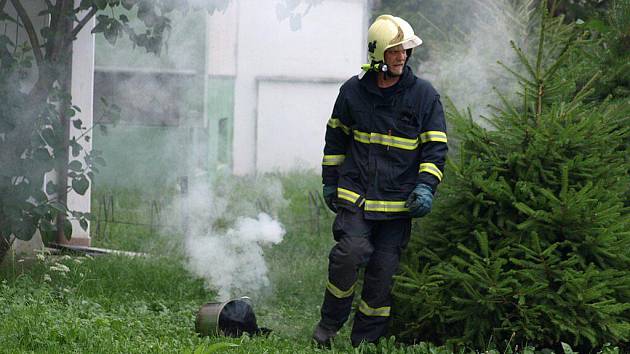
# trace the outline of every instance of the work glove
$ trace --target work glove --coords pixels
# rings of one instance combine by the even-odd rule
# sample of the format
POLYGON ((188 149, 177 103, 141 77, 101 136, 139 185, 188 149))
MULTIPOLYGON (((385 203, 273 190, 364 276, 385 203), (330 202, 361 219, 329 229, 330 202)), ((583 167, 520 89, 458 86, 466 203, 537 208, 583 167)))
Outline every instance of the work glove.
POLYGON ((335 213, 337 213, 337 208, 334 202, 337 196, 337 186, 335 185, 324 185, 323 188, 323 194, 324 200, 328 208, 335 213))
POLYGON ((414 189, 409 196, 404 206, 409 209, 409 215, 414 218, 426 216, 431 210, 433 197, 433 192, 432 188, 428 185, 423 183, 419 183, 414 189))

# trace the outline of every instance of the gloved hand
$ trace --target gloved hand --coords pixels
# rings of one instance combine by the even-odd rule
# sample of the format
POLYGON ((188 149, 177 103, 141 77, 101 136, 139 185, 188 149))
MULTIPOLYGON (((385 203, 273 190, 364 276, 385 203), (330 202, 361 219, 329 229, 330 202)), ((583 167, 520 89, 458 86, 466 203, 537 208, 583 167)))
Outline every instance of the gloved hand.
POLYGON ((419 183, 414 189, 409 196, 405 204, 409 211, 410 216, 414 218, 426 216, 431 210, 433 197, 433 192, 432 188, 428 185, 423 183, 419 183))
POLYGON ((324 200, 329 209, 335 213, 337 213, 337 208, 334 202, 337 196, 337 185, 324 185, 323 188, 323 194, 324 200))

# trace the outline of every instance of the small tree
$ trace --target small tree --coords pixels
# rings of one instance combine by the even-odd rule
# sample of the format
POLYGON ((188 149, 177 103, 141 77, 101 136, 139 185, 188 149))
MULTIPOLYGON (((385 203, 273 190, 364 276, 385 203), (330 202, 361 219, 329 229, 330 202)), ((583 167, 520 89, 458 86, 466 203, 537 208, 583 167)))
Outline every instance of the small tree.
MULTIPOLYGON (((90 139, 89 133, 70 139, 70 126, 89 131, 75 115, 80 108, 73 105, 70 94, 72 53, 72 43, 94 17, 97 23, 91 33, 103 33, 106 39, 113 43, 121 36, 127 35, 134 44, 158 55, 161 51, 163 40, 170 27, 169 13, 176 10, 188 11, 189 1, 166 0, 43 0, 37 16, 47 18, 49 23, 37 31, 34 25, 34 16, 25 9, 21 0, 0 0, 0 22, 6 32, 0 33, 0 128, 0 236, 0 263, 15 238, 28 240, 38 228, 45 235, 56 234, 57 239, 70 237, 72 228, 65 216, 69 213, 78 218, 81 226, 87 228, 87 214, 67 210, 66 195, 70 189, 83 195, 89 187, 97 163, 104 163, 97 153, 83 154, 78 139, 90 139), (6 30, 10 26, 27 34, 28 42, 20 43, 7 35, 6 30), (37 79, 32 87, 25 89, 19 84, 34 66, 37 79), (44 185, 45 174, 56 171, 58 184, 51 181, 44 185), (131 13, 140 21, 135 25, 128 19, 131 13), (70 179, 70 187, 65 183, 70 179)), ((227 6, 229 0, 196 1, 210 12, 227 6)))
POLYGON ((423 223, 420 234, 414 236, 395 289, 398 304, 394 331, 410 340, 429 340, 479 348, 524 345, 555 347, 564 341, 585 352, 609 342, 618 343, 630 340, 630 216, 624 202, 630 187, 626 157, 630 123, 627 105, 589 100, 597 73, 582 88, 569 78, 580 77, 571 71, 582 66, 567 62, 576 45, 574 28, 562 24, 562 18, 550 18, 541 10, 539 35, 532 58, 514 45, 524 72, 506 68, 519 83, 522 104, 514 106, 506 99, 489 122, 496 129, 486 130, 475 123, 470 115, 452 110, 449 117, 458 139, 457 155, 450 160, 434 213, 423 223))

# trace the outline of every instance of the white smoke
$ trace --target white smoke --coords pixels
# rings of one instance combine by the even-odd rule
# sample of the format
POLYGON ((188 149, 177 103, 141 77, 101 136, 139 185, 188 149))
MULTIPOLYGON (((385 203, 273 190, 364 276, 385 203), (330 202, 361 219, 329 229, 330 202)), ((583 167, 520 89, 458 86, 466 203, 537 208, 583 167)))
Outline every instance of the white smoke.
POLYGON ((436 45, 430 60, 421 64, 420 72, 437 86, 443 94, 449 97, 459 109, 470 107, 475 116, 480 115, 489 116, 491 110, 487 105, 500 103, 495 89, 509 97, 515 91, 516 83, 497 62, 498 60, 509 67, 518 68, 518 57, 509 43, 513 41, 520 47, 527 43, 528 29, 531 25, 532 6, 526 1, 517 3, 507 0, 475 0, 474 11, 460 20, 469 24, 470 31, 455 36, 450 40, 436 45))
POLYGON ((260 213, 257 218, 242 217, 237 220, 234 227, 219 233, 210 231, 205 235, 189 235, 186 239, 186 249, 188 257, 188 266, 193 273, 206 279, 209 285, 218 289, 219 301, 224 301, 238 293, 244 294, 257 292, 263 288, 269 286, 269 280, 267 276, 268 269, 263 254, 263 245, 280 243, 285 233, 284 227, 276 220, 264 213, 260 213))
POLYGON ((187 258, 187 266, 190 271, 204 279, 208 287, 218 291, 218 300, 223 301, 236 296, 258 293, 269 286, 268 269, 264 256, 265 247, 281 243, 286 231, 281 223, 271 215, 287 204, 282 195, 282 186, 278 180, 267 177, 247 177, 241 182, 218 182, 212 190, 205 184, 195 186, 185 198, 180 201, 187 228, 184 245, 187 258))

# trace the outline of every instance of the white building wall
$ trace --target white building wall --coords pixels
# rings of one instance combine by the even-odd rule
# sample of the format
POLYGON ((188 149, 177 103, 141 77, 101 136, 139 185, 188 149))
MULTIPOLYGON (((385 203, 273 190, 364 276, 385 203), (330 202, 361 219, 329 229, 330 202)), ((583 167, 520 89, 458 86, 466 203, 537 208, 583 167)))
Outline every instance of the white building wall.
POLYGON ((229 4, 227 9, 223 12, 216 12, 207 16, 206 36, 207 40, 207 59, 206 63, 207 67, 206 71, 208 75, 221 76, 235 76, 236 72, 237 54, 236 50, 237 32, 238 27, 237 10, 238 6, 235 1, 229 4))
POLYGON ((320 120, 316 123, 323 126, 330 116, 336 94, 341 83, 359 72, 365 53, 364 39, 367 28, 367 0, 326 0, 306 10, 308 4, 302 3, 295 12, 306 13, 301 18, 301 27, 293 32, 289 18, 279 19, 279 7, 286 1, 270 0, 236 0, 231 6, 235 6, 237 21, 236 65, 233 154, 233 173, 244 174, 255 172, 257 167, 269 171, 268 165, 262 161, 257 162, 257 156, 264 157, 283 154, 282 163, 274 167, 284 170, 292 168, 295 161, 301 161, 302 166, 317 168, 321 162, 321 150, 316 153, 286 146, 257 144, 257 132, 263 129, 256 124, 267 124, 270 116, 274 116, 273 123, 277 134, 276 140, 291 135, 299 135, 306 146, 321 146, 324 137, 320 130, 316 132, 305 129, 314 124, 294 125, 290 126, 281 124, 305 112, 302 116, 320 120), (258 81, 281 79, 302 81, 315 80, 311 90, 300 84, 295 92, 290 91, 290 85, 272 95, 266 92, 260 96, 258 81), (289 111, 286 106, 298 91, 303 99, 301 106, 289 111), (258 105, 266 107, 265 120, 258 121, 258 105))
POLYGON ((295 168, 319 168, 321 162, 326 124, 332 109, 332 104, 335 100, 340 82, 287 81, 261 80, 258 85, 256 144, 256 171, 264 172, 273 171, 284 171, 295 168), (283 102, 278 105, 279 97, 283 102))

